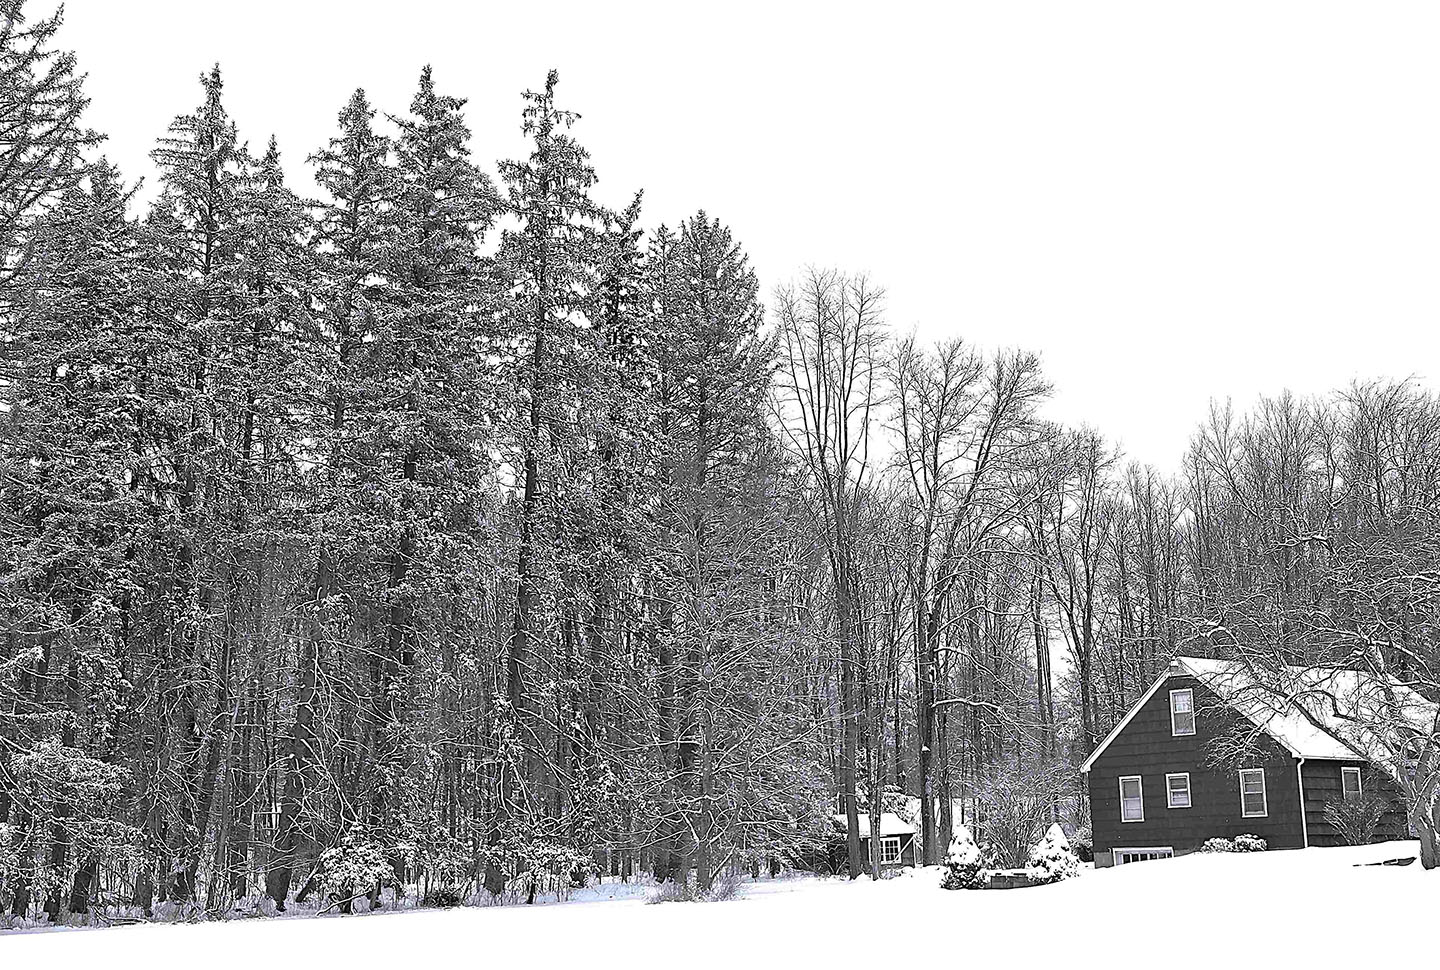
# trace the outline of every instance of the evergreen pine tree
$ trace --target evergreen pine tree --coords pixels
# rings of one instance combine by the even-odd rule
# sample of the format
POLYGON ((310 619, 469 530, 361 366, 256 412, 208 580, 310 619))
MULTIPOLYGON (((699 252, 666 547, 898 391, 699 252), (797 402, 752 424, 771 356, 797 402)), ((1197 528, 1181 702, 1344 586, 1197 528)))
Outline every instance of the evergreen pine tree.
POLYGON ((294 717, 283 747, 280 810, 266 872, 266 893, 282 911, 286 906, 294 868, 305 845, 300 811, 320 777, 317 711, 323 664, 336 695, 336 720, 361 725, 359 750, 339 755, 326 774, 342 787, 335 794, 345 816, 337 821, 345 830, 364 822, 362 793, 376 784, 370 756, 378 723, 370 701, 379 682, 378 655, 366 658, 346 649, 368 591, 355 575, 376 558, 374 504, 378 471, 374 466, 374 420, 381 394, 373 379, 373 344, 389 307, 390 212, 394 191, 389 139, 373 130, 373 111, 363 90, 356 90, 339 113, 339 133, 311 158, 317 182, 328 196, 315 218, 314 329, 306 357, 305 399, 301 408, 305 436, 315 454, 304 523, 309 577, 303 594, 305 625, 293 674, 294 717))
POLYGON ((25 0, 0 0, 0 129, 5 135, 0 141, 0 309, 9 302, 15 278, 33 257, 33 225, 51 203, 85 175, 83 152, 100 141, 100 136, 82 126, 81 118, 88 103, 72 53, 54 50, 53 43, 61 22, 61 10, 31 23, 25 15, 25 0))
POLYGON ((495 395, 487 355, 495 345, 494 334, 481 322, 493 320, 477 250, 498 203, 490 180, 470 160, 462 100, 436 93, 430 68, 423 69, 409 117, 397 118, 387 273, 390 305, 374 340, 375 378, 382 404, 376 415, 376 454, 383 468, 379 570, 383 573, 383 639, 375 648, 384 661, 377 704, 382 722, 376 758, 384 777, 374 792, 371 826, 398 833, 433 824, 434 801, 418 785, 428 726, 414 722, 410 715, 417 663, 442 659, 417 656, 422 631, 428 629, 424 605, 450 602, 457 584, 473 576, 477 538, 474 528, 491 445, 483 417, 493 408, 495 395))
POLYGON ((0 547, 0 606, 21 638, 15 660, 0 669, 0 815, 0 828, 16 861, 11 902, 13 914, 24 916, 36 887, 45 887, 43 906, 52 919, 89 909, 101 860, 129 846, 135 836, 119 799, 130 778, 122 765, 127 741, 127 614, 132 592, 146 585, 140 536, 155 512, 154 493, 139 479, 145 462, 143 384, 144 334, 134 326, 146 276, 137 227, 125 212, 130 197, 113 168, 101 159, 30 230, 31 259, 14 278, 16 324, 10 335, 12 381, 0 425, 0 547))
POLYGON ((179 643, 175 682, 160 687, 174 714, 165 721, 173 726, 162 801, 169 809, 169 895, 179 903, 194 899, 196 875, 209 832, 220 752, 228 741, 231 680, 235 645, 229 629, 208 637, 207 618, 220 608, 222 574, 233 559, 232 550, 209 541, 222 529, 229 531, 227 509, 234 506, 226 493, 235 476, 236 337, 245 327, 236 271, 245 228, 240 208, 247 160, 222 101, 223 84, 218 65, 200 79, 204 99, 193 113, 177 117, 152 154, 161 174, 162 191, 148 222, 166 270, 159 279, 158 310, 169 329, 177 369, 169 378, 175 397, 175 443, 168 456, 176 497, 168 523, 175 550, 175 569, 169 581, 179 643))
MULTIPOLYGON (((518 472, 520 493, 515 504, 516 532, 514 620, 505 663, 507 713, 499 726, 504 746, 499 809, 491 841, 514 836, 542 806, 525 805, 520 773, 533 776, 538 754, 525 740, 537 731, 523 671, 536 666, 538 639, 544 632, 544 592, 556 577, 544 566, 558 508, 557 485, 576 446, 575 402, 593 344, 583 312, 596 286, 597 238, 605 213, 588 195, 596 180, 587 151, 567 133, 578 116, 555 105, 558 72, 550 71, 543 92, 526 92, 522 128, 533 146, 527 159, 502 162, 500 170, 505 192, 504 212, 520 223, 503 234, 496 270, 509 285, 501 312, 506 349, 505 369, 515 402, 504 459, 518 472)), ((503 867, 497 858, 487 870, 486 886, 494 893, 505 885, 503 867)), ((561 787, 553 777, 546 787, 557 794, 561 787)))

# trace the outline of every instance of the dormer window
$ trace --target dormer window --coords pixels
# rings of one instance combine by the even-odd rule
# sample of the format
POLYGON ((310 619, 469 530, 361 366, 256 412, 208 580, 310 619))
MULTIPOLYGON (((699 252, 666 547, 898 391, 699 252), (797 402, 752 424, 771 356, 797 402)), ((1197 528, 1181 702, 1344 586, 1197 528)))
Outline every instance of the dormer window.
POLYGON ((1195 734, 1195 718, 1193 696, 1193 689, 1186 688, 1170 691, 1170 704, 1172 731, 1172 736, 1187 736, 1195 734))

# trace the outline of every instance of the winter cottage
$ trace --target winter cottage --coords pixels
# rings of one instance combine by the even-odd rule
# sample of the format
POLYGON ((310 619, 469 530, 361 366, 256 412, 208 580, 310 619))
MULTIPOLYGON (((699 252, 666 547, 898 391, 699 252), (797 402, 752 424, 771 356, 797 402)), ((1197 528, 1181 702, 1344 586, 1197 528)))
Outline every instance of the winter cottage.
MULTIPOLYGON (((1384 799, 1384 810, 1374 836, 1377 841, 1406 837, 1406 823, 1402 800, 1394 783, 1353 747, 1337 739, 1346 733, 1338 723, 1323 731, 1310 717, 1273 701, 1256 700, 1263 695, 1236 664, 1207 659, 1176 658, 1080 767, 1087 775, 1097 867, 1172 856, 1199 849, 1208 838, 1255 834, 1265 839, 1271 849, 1342 844, 1341 836, 1325 819, 1325 806, 1332 801, 1358 799, 1369 793, 1384 799), (1259 727, 1260 733, 1244 761, 1232 769, 1213 765, 1213 741, 1259 727)), ((1313 714, 1323 725, 1329 715, 1322 710, 1313 714)), ((1343 671, 1353 681, 1366 675, 1343 671)))
MULTIPOLYGON (((896 814, 887 812, 880 815, 879 848, 881 869, 893 869, 917 865, 914 826, 896 814)), ((858 819, 859 838, 862 857, 868 860, 875 844, 871 837, 869 813, 861 812, 858 819)), ((834 815, 833 819, 838 829, 843 833, 846 823, 845 815, 834 815)))

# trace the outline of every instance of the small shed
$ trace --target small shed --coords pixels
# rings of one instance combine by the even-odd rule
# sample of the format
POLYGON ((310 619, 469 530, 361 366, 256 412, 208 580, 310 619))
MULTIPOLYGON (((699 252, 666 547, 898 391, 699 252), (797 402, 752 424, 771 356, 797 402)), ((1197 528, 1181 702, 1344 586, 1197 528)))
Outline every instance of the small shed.
MULTIPOLYGON (((865 812, 860 812, 858 820, 858 825, 862 856, 868 860, 878 841, 879 860, 882 869, 894 869, 916 865, 915 827, 897 814, 888 812, 881 814, 878 840, 871 838, 871 816, 865 812)), ((846 828, 845 815, 835 815, 833 819, 842 835, 846 828)))

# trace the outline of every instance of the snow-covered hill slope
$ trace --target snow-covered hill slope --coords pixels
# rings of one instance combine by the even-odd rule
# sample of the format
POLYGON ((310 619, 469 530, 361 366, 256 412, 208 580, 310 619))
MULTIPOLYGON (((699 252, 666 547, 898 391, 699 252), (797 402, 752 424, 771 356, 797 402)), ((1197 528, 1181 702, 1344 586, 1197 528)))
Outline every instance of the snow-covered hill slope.
POLYGON ((1399 958, 1421 967, 1436 958, 1434 924, 1440 913, 1440 871, 1426 874, 1417 863, 1404 867, 1356 865, 1416 854, 1415 842, 1403 842, 1356 848, 1197 856, 1091 871, 1063 884, 1019 890, 946 892, 937 888, 938 869, 879 883, 813 879, 766 881, 747 886, 744 898, 719 903, 646 905, 642 898, 595 899, 564 904, 184 925, 144 925, 101 930, 61 930, 0 935, 0 965, 22 967, 128 966, 401 968, 518 966, 593 968, 615 966, 850 966, 871 964, 924 966, 973 965, 979 960, 1006 966, 1039 966, 1055 961, 1151 962, 1163 952, 1182 965, 1203 954, 1223 953, 1242 964, 1261 957, 1288 966, 1364 966, 1399 958))

